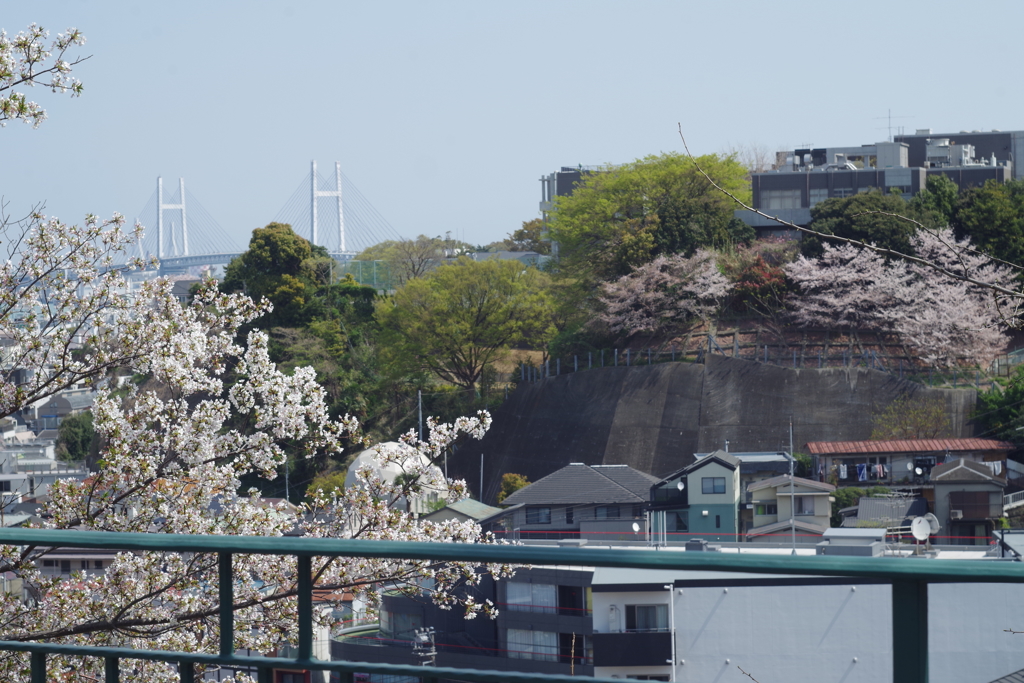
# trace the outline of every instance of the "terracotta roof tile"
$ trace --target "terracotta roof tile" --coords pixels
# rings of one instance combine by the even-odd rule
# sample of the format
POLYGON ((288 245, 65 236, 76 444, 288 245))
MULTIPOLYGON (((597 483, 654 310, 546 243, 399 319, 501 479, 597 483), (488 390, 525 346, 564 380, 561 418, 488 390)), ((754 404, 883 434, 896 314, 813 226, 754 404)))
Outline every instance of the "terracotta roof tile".
POLYGON ((991 439, 969 438, 957 438, 955 439, 914 439, 910 440, 811 442, 806 444, 811 454, 819 455, 838 454, 935 452, 940 451, 958 452, 971 451, 1011 450, 1015 447, 1009 442, 991 439))

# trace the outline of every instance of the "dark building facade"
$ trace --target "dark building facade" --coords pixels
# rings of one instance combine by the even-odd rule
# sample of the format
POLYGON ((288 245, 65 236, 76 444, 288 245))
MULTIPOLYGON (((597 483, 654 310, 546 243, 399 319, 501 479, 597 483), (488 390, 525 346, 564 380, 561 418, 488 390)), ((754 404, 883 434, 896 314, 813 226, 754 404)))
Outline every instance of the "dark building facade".
MULTIPOLYGON (((1004 182, 1020 177, 1015 164, 1018 148, 1024 152, 1024 131, 982 133, 936 134, 927 129, 918 131, 913 135, 900 135, 889 141, 855 147, 804 148, 778 153, 774 170, 751 174, 753 208, 803 227, 811 221, 811 208, 829 198, 842 198, 873 190, 889 193, 897 192, 907 199, 924 189, 930 175, 945 175, 962 190, 993 180, 1004 182)), ((735 215, 763 235, 784 233, 785 229, 776 222, 747 210, 738 210, 735 215)))

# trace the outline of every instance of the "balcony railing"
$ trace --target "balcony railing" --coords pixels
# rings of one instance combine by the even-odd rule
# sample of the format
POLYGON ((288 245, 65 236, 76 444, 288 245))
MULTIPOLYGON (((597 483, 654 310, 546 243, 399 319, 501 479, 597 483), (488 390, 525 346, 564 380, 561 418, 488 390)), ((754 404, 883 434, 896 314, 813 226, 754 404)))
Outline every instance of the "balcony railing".
MULTIPOLYGON (((113 550, 218 553, 219 561, 220 633, 220 653, 158 651, 0 640, 0 650, 31 653, 31 683, 45 683, 48 655, 104 658, 107 683, 117 683, 121 659, 160 661, 178 665, 182 683, 195 683, 194 664, 218 665, 238 669, 257 669, 260 683, 269 682, 274 668, 337 672, 343 681, 352 681, 355 673, 415 676, 429 682, 444 678, 485 683, 559 681, 566 683, 577 681, 574 677, 501 671, 318 660, 313 658, 313 588, 311 567, 312 557, 352 557, 546 565, 563 565, 854 577, 881 579, 892 584, 893 681, 901 683, 928 683, 928 589, 930 583, 1024 583, 1024 564, 1017 562, 974 562, 950 560, 907 561, 903 559, 821 556, 782 556, 687 552, 665 553, 649 550, 622 551, 613 549, 451 544, 281 537, 203 536, 2 528, 0 532, 0 544, 109 549, 113 550), (237 554, 290 555, 298 557, 298 645, 296 658, 245 656, 234 653, 232 557, 237 554)), ((616 679, 592 678, 596 683, 614 683, 616 679)))

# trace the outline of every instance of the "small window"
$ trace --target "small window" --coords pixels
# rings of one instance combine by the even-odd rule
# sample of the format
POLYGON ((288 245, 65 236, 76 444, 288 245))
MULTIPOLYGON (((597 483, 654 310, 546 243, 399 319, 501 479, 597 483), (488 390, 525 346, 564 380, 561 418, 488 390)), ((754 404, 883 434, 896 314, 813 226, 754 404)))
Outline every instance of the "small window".
POLYGON ((0 482, 0 492, 11 492, 11 480, 4 480, 0 482))
POLYGON ((778 515, 776 502, 769 504, 760 504, 756 505, 755 510, 755 515, 778 515))
POLYGON ((721 528, 721 516, 716 514, 715 519, 715 523, 716 529, 721 528))
POLYGON ((595 519, 618 519, 620 515, 619 512, 619 506, 600 506, 595 508, 595 519))
POLYGON ((71 560, 61 560, 60 564, 61 574, 69 574, 71 571, 71 560))
POLYGON ((574 506, 567 506, 565 509, 565 520, 566 524, 574 524, 574 506))
POLYGON ((551 524, 551 514, 550 507, 535 507, 526 509, 526 524, 551 524))
POLYGON ((724 494, 726 491, 726 479, 723 477, 702 477, 702 494, 724 494))
POLYGON ((814 498, 811 496, 797 496, 795 499, 795 515, 814 515, 814 498))

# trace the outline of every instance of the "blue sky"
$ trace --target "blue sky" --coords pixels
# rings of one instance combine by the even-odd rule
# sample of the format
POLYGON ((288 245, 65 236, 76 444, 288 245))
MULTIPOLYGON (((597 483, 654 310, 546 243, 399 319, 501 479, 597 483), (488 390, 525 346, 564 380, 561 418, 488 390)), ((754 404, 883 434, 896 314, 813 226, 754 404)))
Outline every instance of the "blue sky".
POLYGON ((0 132, 0 191, 13 214, 43 200, 49 213, 75 222, 87 213, 136 215, 153 193, 158 174, 173 186, 182 175, 191 193, 240 246, 252 230, 274 219, 316 161, 325 176, 339 160, 345 175, 403 237, 447 232, 472 243, 496 241, 537 215, 540 176, 565 165, 613 163, 681 148, 676 124, 680 122, 695 153, 721 152, 734 145, 758 143, 773 147, 869 143, 886 138, 886 111, 906 130, 1024 129, 1024 91, 1017 82, 1013 62, 1024 5, 1013 1, 966 5, 950 2, 527 2, 119 2, 5 2, 0 24, 10 35, 36 21, 55 33, 73 25, 85 32, 90 59, 76 70, 86 89, 78 100, 36 89, 28 94, 47 108, 50 118, 38 130, 13 122, 0 132))

